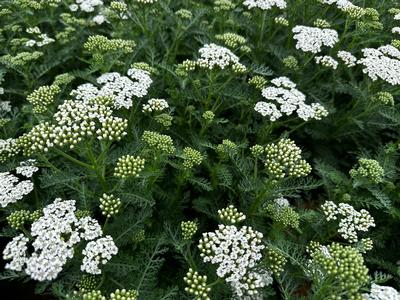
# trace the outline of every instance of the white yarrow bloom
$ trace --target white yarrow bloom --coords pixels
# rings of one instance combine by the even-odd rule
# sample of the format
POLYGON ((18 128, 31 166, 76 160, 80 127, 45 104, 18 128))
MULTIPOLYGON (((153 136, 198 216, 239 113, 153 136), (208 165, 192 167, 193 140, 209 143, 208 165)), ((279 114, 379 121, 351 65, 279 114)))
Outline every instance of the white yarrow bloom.
MULTIPOLYGON (((4 259, 12 261, 6 265, 10 270, 23 271, 34 280, 43 281, 54 280, 63 269, 65 265, 74 255, 74 246, 83 240, 88 241, 92 241, 97 238, 101 237, 103 233, 101 227, 96 220, 90 217, 85 217, 79 220, 75 214, 76 209, 75 200, 66 200, 56 199, 53 203, 47 206, 43 210, 43 216, 31 224, 31 231, 33 251, 29 257, 27 248, 28 239, 21 235, 15 238, 8 244, 3 252, 4 259)), ((113 250, 108 253, 106 247, 100 248, 102 260, 101 263, 105 264, 107 260, 111 258, 110 255, 117 252, 115 244, 113 250)), ((107 242, 106 245, 113 243, 112 238, 109 236, 98 239, 94 242, 100 245, 104 244, 104 238, 107 242)), ((97 274, 101 273, 101 270, 97 268, 97 274)))
POLYGON ((132 105, 132 98, 134 97, 141 98, 147 95, 149 87, 153 82, 148 71, 132 68, 127 71, 128 76, 123 76, 116 72, 106 73, 97 78, 97 83, 102 86, 100 89, 89 83, 83 84, 77 87, 78 88, 70 93, 77 98, 86 101, 99 96, 110 96, 114 97, 114 106, 116 109, 125 108, 130 108, 132 105))
POLYGON ((391 31, 392 31, 393 34, 400 34, 400 27, 393 27, 391 31))
POLYGON ((275 6, 276 7, 281 9, 285 9, 287 5, 286 1, 284 0, 245 0, 243 3, 248 9, 257 8, 264 10, 269 10, 275 6))
POLYGON ((337 55, 343 62, 347 67, 352 67, 356 66, 357 60, 357 58, 349 52, 345 51, 338 51, 337 55))
POLYGON ((17 202, 17 201, 22 199, 26 195, 30 193, 34 189, 33 183, 29 180, 20 181, 17 177, 13 175, 8 172, 2 172, 0 175, 0 204, 4 209, 8 204, 17 202))
POLYGON ((20 163, 20 166, 16 168, 16 173, 24 176, 29 178, 33 176, 33 174, 37 172, 39 169, 39 168, 35 166, 37 160, 31 159, 28 160, 20 163))
POLYGON ((343 238, 347 240, 351 243, 357 242, 358 238, 357 231, 367 232, 370 227, 375 227, 374 218, 364 209, 359 211, 355 210, 352 206, 346 203, 341 203, 338 205, 331 201, 326 201, 321 207, 326 217, 327 221, 331 220, 335 220, 339 219, 339 226, 338 233, 340 233, 343 238))
MULTIPOLYGON (((76 4, 79 5, 80 10, 84 11, 85 12, 93 12, 97 6, 101 6, 103 5, 103 1, 101 0, 75 0, 76 4)), ((74 9, 76 8, 74 7, 73 7, 74 9)), ((70 8, 71 10, 71 5, 70 8)))
MULTIPOLYGON (((6 113, 11 112, 12 107, 10 103, 10 101, 0 101, 0 113, 6 113)), ((4 89, 0 88, 3 92, 4 94, 4 89)), ((2 94, 1 92, 0 94, 2 94)))
POLYGON ((332 48, 338 41, 338 34, 336 30, 330 29, 323 29, 315 27, 310 27, 298 25, 291 30, 294 34, 293 38, 297 41, 296 46, 297 49, 300 49, 305 52, 317 53, 321 51, 321 46, 326 46, 332 48))
POLYGON ((92 19, 93 21, 94 22, 99 25, 100 25, 107 21, 105 16, 101 14, 97 15, 92 19))
POLYGON ((371 287, 371 290, 369 294, 363 294, 363 298, 366 300, 400 300, 400 294, 397 290, 392 287, 388 286, 381 286, 374 283, 373 283, 371 287))
POLYGON ((223 69, 229 66, 239 65, 239 58, 232 51, 227 48, 211 43, 204 45, 200 50, 199 48, 200 58, 196 62, 200 67, 205 68, 212 69, 217 66, 223 69))
POLYGON ((82 253, 84 256, 83 261, 81 266, 81 270, 91 274, 101 274, 101 270, 99 268, 99 264, 106 264, 112 257, 118 253, 118 249, 115 244, 111 236, 106 236, 93 241, 89 242, 86 246, 82 253))
POLYGON ((317 56, 313 59, 315 59, 316 63, 328 68, 335 69, 333 70, 337 69, 338 63, 335 59, 330 56, 317 56))
POLYGON ((271 82, 274 86, 265 87, 262 91, 262 96, 266 99, 275 103, 266 102, 262 101, 257 103, 254 109, 262 115, 269 117, 270 121, 275 121, 284 115, 288 116, 295 112, 302 119, 306 121, 310 119, 316 119, 318 120, 327 115, 327 111, 319 104, 314 103, 310 105, 305 104, 306 96, 296 88, 296 84, 286 77, 280 77, 272 80, 271 82))
POLYGON ((278 197, 280 198, 276 198, 274 201, 278 206, 282 207, 286 207, 290 206, 290 205, 289 201, 286 198, 282 197, 278 197))
POLYGON ((153 98, 149 100, 148 101, 146 104, 143 104, 142 111, 143 112, 152 112, 154 111, 159 112, 164 110, 168 108, 169 107, 168 102, 164 99, 157 99, 153 98))
POLYGON ((393 85, 400 85, 400 51, 396 48, 390 45, 386 45, 378 48, 366 48, 362 50, 364 57, 358 61, 358 65, 359 64, 364 66, 363 72, 367 74, 373 81, 377 80, 379 78, 393 85))
POLYGON ((217 265, 217 276, 225 279, 226 282, 230 284, 236 296, 240 297, 246 294, 250 295, 258 293, 257 289, 264 287, 268 284, 272 283, 271 275, 268 271, 257 269, 257 264, 262 260, 262 251, 265 247, 262 244, 262 233, 255 231, 250 227, 244 226, 239 229, 235 226, 219 225, 218 230, 213 232, 203 233, 203 237, 199 242, 200 255, 205 263, 209 263, 217 265))
POLYGON ((322 3, 330 5, 334 4, 341 10, 345 10, 351 8, 358 7, 348 0, 322 0, 322 3))

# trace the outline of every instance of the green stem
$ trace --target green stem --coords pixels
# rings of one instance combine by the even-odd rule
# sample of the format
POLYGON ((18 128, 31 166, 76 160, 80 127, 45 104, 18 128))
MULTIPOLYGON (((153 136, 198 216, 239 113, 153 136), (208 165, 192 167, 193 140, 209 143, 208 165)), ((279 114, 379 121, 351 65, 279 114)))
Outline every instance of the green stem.
POLYGON ((93 170, 94 168, 95 167, 79 160, 56 148, 51 149, 56 153, 60 155, 74 163, 83 167, 93 170))

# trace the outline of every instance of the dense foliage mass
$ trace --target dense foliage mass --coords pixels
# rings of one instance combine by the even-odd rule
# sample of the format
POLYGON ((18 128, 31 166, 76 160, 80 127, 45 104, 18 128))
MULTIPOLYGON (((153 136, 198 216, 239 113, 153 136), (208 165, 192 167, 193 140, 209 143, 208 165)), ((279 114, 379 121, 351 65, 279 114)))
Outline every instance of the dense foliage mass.
POLYGON ((1 280, 30 281, 35 283, 37 293, 60 299, 127 299, 131 300, 222 299, 369 299, 399 300, 400 296, 400 180, 399 176, 400 124, 400 7, 397 1, 364 0, 116 0, 1 0, 0 5, 0 214, 3 266, 0 276, 1 280))

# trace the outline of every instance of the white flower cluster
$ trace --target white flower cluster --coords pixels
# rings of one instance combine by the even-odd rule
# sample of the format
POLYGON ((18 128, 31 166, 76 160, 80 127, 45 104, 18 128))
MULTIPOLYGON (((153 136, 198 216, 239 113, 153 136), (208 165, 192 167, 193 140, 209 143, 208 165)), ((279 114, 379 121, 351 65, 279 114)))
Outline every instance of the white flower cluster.
POLYGON ((287 4, 285 0, 245 0, 243 4, 249 9, 255 8, 259 8, 263 10, 269 10, 275 6, 281 9, 285 9, 287 5, 287 4))
POLYGON ((16 168, 16 173, 24 176, 29 178, 33 176, 33 174, 37 172, 39 169, 36 165, 36 160, 32 159, 29 159, 29 160, 21 162, 19 167, 16 168))
POLYGON ((393 27, 391 31, 392 31, 393 34, 400 34, 400 27, 393 27))
POLYGON ((74 12, 78 10, 79 8, 81 11, 88 12, 93 12, 97 6, 103 6, 103 1, 101 0, 75 0, 75 4, 71 4, 69 8, 70 8, 70 10, 74 12))
POLYGON ((86 101, 98 96, 110 96, 114 97, 114 106, 117 110, 123 107, 128 108, 132 107, 132 98, 135 97, 141 98, 147 95, 149 87, 153 82, 148 71, 132 68, 127 71, 128 76, 123 76, 116 72, 106 73, 97 78, 97 83, 102 86, 100 89, 92 84, 88 83, 81 85, 70 93, 78 99, 82 99, 86 101))
POLYGON ((156 99, 155 98, 148 100, 149 101, 145 104, 143 104, 142 111, 143 112, 158 112, 163 111, 163 110, 168 108, 169 107, 168 102, 164 99, 156 99))
POLYGON ((319 120, 329 114, 324 107, 318 103, 313 103, 309 105, 305 103, 306 97, 303 93, 296 89, 296 85, 288 77, 280 77, 272 80, 271 83, 276 86, 265 87, 262 91, 262 96, 268 100, 274 101, 279 105, 279 109, 275 103, 269 103, 261 101, 256 104, 254 109, 263 116, 268 116, 271 121, 275 121, 283 116, 283 114, 290 115, 294 112, 296 112, 300 118, 307 122, 310 119, 315 119, 319 120))
MULTIPOLYGON (((33 279, 39 281, 54 280, 62 270, 68 260, 72 258, 74 254, 74 246, 82 240, 89 241, 93 240, 99 237, 103 234, 101 227, 96 220, 89 217, 78 219, 75 214, 76 209, 75 204, 75 200, 66 200, 56 199, 54 202, 43 209, 43 216, 31 224, 31 231, 33 252, 29 258, 27 252, 29 240, 22 235, 15 237, 12 241, 8 243, 3 253, 3 258, 12 261, 5 266, 10 270, 21 271, 25 268, 25 272, 33 279)), ((97 243, 102 244, 104 239, 115 246, 111 238, 108 236, 105 238, 101 238, 91 243, 97 243)), ((95 255, 96 251, 92 251, 91 257, 84 257, 84 262, 82 266, 86 264, 87 259, 93 260, 97 259, 95 255)), ((97 256, 103 258, 103 263, 107 262, 104 253, 97 256)), ((117 254, 114 248, 111 254, 117 254)), ((111 259, 110 254, 106 254, 108 259, 111 259)), ((89 252, 83 251, 84 256, 89 252)), ((91 269, 84 269, 90 273, 91 269)), ((95 274, 98 274, 98 268, 95 274)))
POLYGON ((18 177, 15 176, 8 172, 2 172, 0 175, 0 204, 4 209, 8 204, 17 202, 17 201, 22 199, 25 195, 29 194, 34 188, 33 184, 30 180, 26 180, 20 181, 18 177))
POLYGON ((366 300, 400 300, 400 294, 397 290, 392 287, 388 286, 381 286, 374 283, 373 283, 371 287, 371 290, 369 294, 363 294, 363 299, 366 300))
POLYGON ((353 4, 353 3, 348 0, 322 0, 322 3, 330 5, 334 4, 341 10, 345 10, 351 8, 358 7, 353 4))
POLYGON ((82 253, 84 256, 83 261, 81 266, 81 270, 91 274, 101 274, 101 270, 99 267, 100 263, 105 265, 112 257, 118 253, 118 249, 115 244, 111 236, 105 236, 105 237, 89 242, 86 246, 82 253))
POLYGON ((243 65, 239 63, 239 58, 232 51, 227 48, 212 43, 204 45, 199 51, 201 57, 197 59, 196 64, 202 68, 212 69, 217 66, 224 70, 227 67, 238 68, 238 69, 242 68, 246 69, 243 65))
POLYGON ((393 85, 400 85, 400 51, 396 48, 390 45, 386 45, 378 48, 366 48, 362 50, 364 58, 360 59, 357 63, 364 66, 363 72, 367 74, 374 81, 379 78, 393 85))
POLYGON ((394 20, 400 20, 400 13, 398 13, 394 16, 394 20))
POLYGON ((11 112, 12 106, 11 108, 10 101, 0 101, 0 113, 6 113, 11 112))
POLYGON ((316 63, 328 68, 335 69, 333 70, 337 69, 338 63, 333 57, 329 56, 317 56, 313 59, 315 59, 316 63))
POLYGON ((274 199, 275 204, 276 204, 281 207, 289 207, 290 205, 289 201, 285 198, 284 197, 281 197, 274 199))
POLYGON ((204 262, 218 265, 217 270, 217 276, 225 279, 226 282, 230 284, 233 289, 236 296, 240 297, 246 294, 251 295, 258 293, 257 289, 264 287, 272 282, 271 274, 265 270, 260 270, 256 269, 258 263, 262 258, 261 251, 265 248, 262 244, 262 233, 255 231, 251 227, 243 226, 238 230, 236 226, 219 225, 219 229, 214 232, 203 233, 203 236, 199 243, 200 254, 204 262))
POLYGON ((357 58, 349 52, 345 51, 338 51, 337 55, 343 62, 347 67, 352 67, 356 66, 357 60, 357 58))
POLYGON ((374 227, 375 225, 373 217, 364 209, 359 211, 355 210, 352 206, 346 203, 341 203, 338 205, 331 201, 328 201, 321 206, 321 207, 326 217, 327 221, 333 220, 337 220, 340 215, 339 227, 338 231, 344 239, 348 240, 351 244, 358 241, 357 231, 367 232, 370 227, 374 227))
POLYGON ((25 45, 28 47, 39 46, 37 47, 42 47, 51 43, 55 42, 55 39, 48 37, 48 35, 44 33, 41 33, 40 29, 37 27, 30 27, 32 28, 27 28, 26 32, 34 35, 35 39, 31 39, 27 41, 25 45))
POLYGON ((333 47, 338 41, 338 34, 336 30, 330 29, 323 29, 315 27, 310 27, 298 25, 291 30, 294 34, 293 38, 297 41, 296 46, 297 49, 300 49, 305 52, 317 53, 321 51, 321 46, 333 47))

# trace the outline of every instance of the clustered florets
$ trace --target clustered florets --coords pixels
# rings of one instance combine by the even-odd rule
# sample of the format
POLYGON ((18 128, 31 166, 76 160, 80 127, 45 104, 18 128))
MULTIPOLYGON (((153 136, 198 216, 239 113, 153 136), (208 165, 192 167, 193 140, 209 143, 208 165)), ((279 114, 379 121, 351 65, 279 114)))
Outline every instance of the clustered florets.
POLYGON ((251 49, 247 46, 246 45, 246 40, 247 39, 242 36, 235 33, 227 32, 229 33, 219 34, 215 36, 216 39, 221 41, 227 46, 233 49, 239 48, 241 52, 247 53, 251 52, 251 49))
POLYGON ((211 43, 203 46, 199 51, 200 57, 194 63, 193 67, 184 67, 188 70, 193 69, 197 66, 207 69, 211 70, 217 67, 224 69, 230 66, 234 72, 238 73, 242 73, 246 71, 246 67, 239 62, 239 58, 230 50, 224 47, 211 43))
POLYGON ((393 106, 394 104, 394 98, 392 94, 388 92, 379 92, 373 96, 372 99, 374 102, 379 103, 386 105, 390 105, 393 106))
POLYGON ((190 268, 187 273, 185 277, 183 278, 185 283, 186 283, 187 287, 185 287, 185 291, 190 294, 193 295, 195 300, 208 300, 212 299, 207 295, 211 291, 211 287, 207 287, 207 276, 205 275, 199 275, 199 273, 190 268))
POLYGON ((275 178, 294 177, 300 177, 307 176, 311 171, 311 167, 306 161, 301 158, 301 150, 292 140, 288 139, 281 139, 278 143, 274 143, 270 144, 265 147, 265 166, 268 172, 271 176, 275 178))
POLYGON ((195 221, 185 221, 181 222, 181 228, 183 239, 188 240, 190 240, 197 231, 198 229, 198 223, 195 221))
POLYGON ((28 180, 24 180, 20 181, 20 179, 14 175, 8 172, 0 172, 0 204, 3 208, 7 206, 11 203, 14 203, 21 199, 32 191, 34 187, 32 181, 28 180))
POLYGON ((361 158, 358 162, 359 164, 358 168, 354 168, 350 170, 350 176, 354 178, 364 178, 369 180, 374 183, 379 183, 383 181, 384 177, 384 170, 380 165, 378 161, 371 159, 361 158))
POLYGON ((189 169, 190 169, 201 164, 204 158, 202 154, 199 151, 189 147, 185 147, 183 150, 183 160, 184 158, 183 164, 184 168, 189 169))
POLYGON ((366 48, 362 50, 363 56, 357 63, 364 66, 363 72, 367 74, 373 81, 377 80, 379 78, 393 85, 400 85, 400 51, 396 48, 390 45, 386 45, 378 48, 366 48))
POLYGON ((265 252, 265 256, 264 260, 273 274, 278 275, 282 272, 283 272, 285 264, 286 264, 287 260, 281 253, 274 249, 268 246, 265 252))
POLYGON ((357 60, 357 58, 349 52, 347 51, 338 51, 337 55, 343 62, 347 67, 352 67, 356 66, 357 60))
POLYGON ((229 205, 228 207, 221 209, 218 210, 218 215, 220 220, 229 224, 234 224, 239 223, 245 220, 246 218, 246 216, 241 212, 239 212, 237 208, 232 205, 229 205))
POLYGON ((263 101, 256 103, 254 110, 264 116, 268 116, 271 121, 275 121, 283 116, 283 114, 290 115, 295 111, 299 117, 305 121, 311 119, 315 119, 319 120, 329 114, 322 105, 318 103, 313 103, 309 105, 305 103, 306 96, 296 88, 296 84, 286 77, 280 77, 272 80, 271 82, 274 86, 266 87, 262 89, 262 95, 265 99, 276 102, 277 104, 263 101), (278 108, 277 103, 280 107, 278 108))
POLYGON ((321 51, 321 46, 326 46, 332 48, 338 41, 338 34, 335 30, 331 29, 320 29, 320 28, 297 25, 291 30, 294 34, 293 38, 297 41, 296 46, 297 49, 300 49, 305 52, 317 53, 321 51))
POLYGON ((256 8, 262 9, 260 10, 269 10, 275 7, 282 9, 285 9, 287 5, 286 1, 284 0, 246 0, 242 3, 249 9, 256 8))
POLYGON ((143 135, 142 136, 142 140, 152 149, 169 155, 174 153, 175 151, 175 147, 173 143, 173 141, 171 137, 167 135, 160 134, 156 132, 148 131, 144 131, 143 135))
POLYGON ((298 213, 290 206, 289 201, 285 198, 281 197, 274 200, 273 202, 266 205, 265 208, 266 213, 269 214, 272 219, 276 222, 280 224, 284 227, 291 227, 296 229, 299 228, 299 220, 300 218, 298 213))
POLYGON ((397 290, 392 287, 388 286, 383 286, 373 283, 369 294, 363 294, 363 300, 399 300, 400 298, 400 294, 397 290))
POLYGON ((164 99, 156 99, 155 98, 148 100, 149 101, 145 104, 143 104, 142 111, 145 112, 159 112, 169 108, 168 102, 164 99))
POLYGON ((135 177, 139 177, 139 173, 144 169, 145 159, 143 159, 138 156, 137 157, 130 155, 127 155, 120 157, 117 162, 117 164, 114 171, 114 176, 121 178, 135 177))
POLYGON ((39 281, 52 280, 56 278, 68 260, 72 258, 74 254, 74 246, 83 240, 92 242, 88 244, 83 252, 84 258, 81 268, 82 270, 92 274, 98 274, 102 272, 97 266, 100 259, 100 250, 102 259, 103 265, 118 251, 111 237, 101 238, 95 241, 93 240, 101 236, 103 233, 101 228, 97 221, 89 217, 78 219, 75 213, 76 208, 74 200, 66 200, 56 199, 53 203, 47 206, 43 209, 43 215, 32 223, 30 235, 33 239, 32 245, 33 249, 33 253, 28 258, 28 244, 29 240, 21 234, 8 243, 3 252, 3 258, 12 261, 6 265, 6 268, 16 271, 20 271, 24 270, 31 278, 39 281), (102 247, 105 249, 99 249, 96 245, 105 239, 108 241, 107 247, 102 247))
POLYGON ((315 59, 316 63, 328 68, 335 69, 333 70, 337 69, 338 63, 333 57, 329 56, 317 56, 313 59, 315 59))
POLYGON ((249 79, 248 83, 258 89, 261 90, 267 85, 267 81, 264 77, 257 75, 249 79))
POLYGON ((272 283, 271 274, 265 270, 256 268, 258 263, 262 258, 261 252, 265 247, 260 243, 263 235, 250 227, 244 226, 238 230, 236 226, 219 225, 219 229, 214 232, 203 233, 203 236, 198 245, 203 261, 217 265, 217 276, 225 279, 226 282, 230 284, 236 296, 240 297, 244 295, 254 295, 258 293, 258 289, 266 286, 272 283))
POLYGON ((326 217, 327 221, 340 219, 338 233, 340 233, 343 238, 347 240, 351 243, 357 242, 358 238, 357 231, 367 232, 370 227, 374 227, 375 225, 374 219, 372 217, 369 212, 364 209, 359 211, 355 210, 352 206, 346 203, 341 203, 338 205, 331 201, 326 201, 321 207, 326 217))
POLYGON ((110 294, 110 300, 137 300, 138 295, 139 295, 137 291, 132 289, 133 290, 120 289, 122 290, 118 289, 116 290, 110 294))
POLYGON ((121 200, 113 195, 112 194, 108 195, 104 193, 100 199, 100 208, 102 212, 102 214, 109 218, 110 217, 118 213, 121 205, 121 200))
POLYGON ((28 178, 32 177, 34 173, 36 173, 39 169, 36 165, 36 160, 32 159, 29 159, 29 160, 21 162, 19 166, 15 168, 16 173, 28 178))
POLYGON ((334 279, 337 283, 335 287, 340 288, 343 292, 347 292, 348 299, 360 299, 359 289, 368 282, 368 270, 364 263, 363 256, 354 248, 350 246, 344 246, 337 243, 333 243, 327 246, 323 246, 318 243, 312 242, 308 250, 311 256, 310 265, 310 269, 316 271, 321 274, 328 280, 334 279))
POLYGON ((90 83, 88 83, 78 86, 77 89, 72 91, 71 95, 75 96, 77 99, 81 99, 85 102, 96 97, 101 96, 113 97, 114 101, 113 105, 116 109, 125 108, 130 108, 132 105, 132 98, 134 97, 141 98, 148 94, 148 90, 152 82, 149 72, 144 70, 132 68, 127 71, 128 76, 122 76, 116 72, 106 73, 97 78, 97 83, 102 86, 100 89, 90 83))

